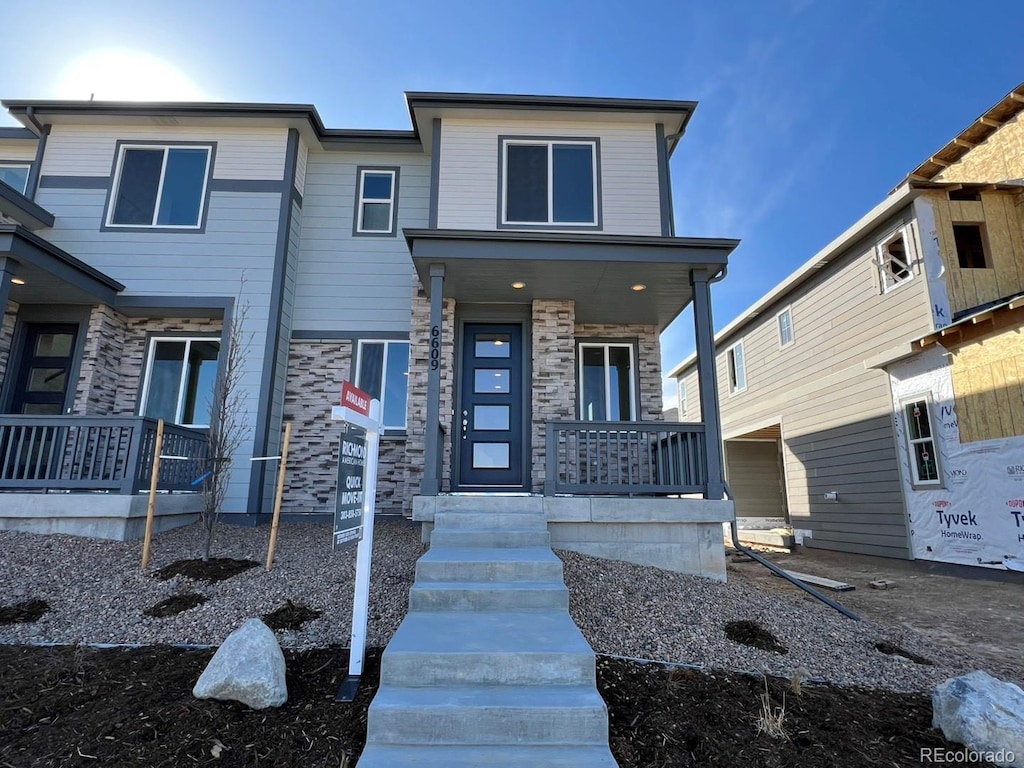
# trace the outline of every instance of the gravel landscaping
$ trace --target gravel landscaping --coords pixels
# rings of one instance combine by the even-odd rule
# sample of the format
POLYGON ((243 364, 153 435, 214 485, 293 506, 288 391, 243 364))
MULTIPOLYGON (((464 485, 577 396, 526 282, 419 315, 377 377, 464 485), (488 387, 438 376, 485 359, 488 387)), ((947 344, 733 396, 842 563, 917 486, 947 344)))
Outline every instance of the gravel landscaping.
MULTIPOLYGON (((257 560, 261 565, 220 582, 206 583, 183 577, 162 581, 152 577, 155 570, 201 552, 202 532, 197 525, 156 535, 150 573, 140 570, 141 544, 0 531, 0 610, 33 600, 43 600, 50 608, 35 621, 0 625, 0 643, 121 643, 217 645, 247 618, 261 617, 288 606, 323 612, 277 634, 283 647, 300 650, 348 644, 356 548, 336 553, 330 548, 331 532, 328 524, 286 523, 281 526, 274 568, 264 571, 268 529, 222 526, 213 550, 216 557, 257 560), (195 594, 208 598, 196 607, 161 618, 145 614, 167 598, 195 594)), ((598 653, 784 676, 904 691, 925 691, 946 678, 979 668, 1020 683, 1024 678, 1021 667, 994 668, 958 652, 949 651, 904 628, 849 620, 797 593, 767 592, 738 575, 724 583, 561 551, 574 619, 598 653), (753 621, 776 638, 787 651, 763 650, 728 639, 726 624, 753 621), (932 662, 930 666, 875 648, 892 646, 932 662)), ((426 550, 419 540, 419 526, 400 519, 379 520, 375 540, 368 636, 369 646, 385 646, 404 616, 416 559, 426 550)))

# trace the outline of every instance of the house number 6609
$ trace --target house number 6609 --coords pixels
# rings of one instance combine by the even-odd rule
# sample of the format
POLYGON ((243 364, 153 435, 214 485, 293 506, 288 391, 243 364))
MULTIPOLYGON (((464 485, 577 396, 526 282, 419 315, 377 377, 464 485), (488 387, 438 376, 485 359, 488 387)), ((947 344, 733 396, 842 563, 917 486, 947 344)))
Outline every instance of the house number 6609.
POLYGON ((437 325, 432 325, 430 333, 430 370, 438 370, 440 365, 440 327, 437 325))

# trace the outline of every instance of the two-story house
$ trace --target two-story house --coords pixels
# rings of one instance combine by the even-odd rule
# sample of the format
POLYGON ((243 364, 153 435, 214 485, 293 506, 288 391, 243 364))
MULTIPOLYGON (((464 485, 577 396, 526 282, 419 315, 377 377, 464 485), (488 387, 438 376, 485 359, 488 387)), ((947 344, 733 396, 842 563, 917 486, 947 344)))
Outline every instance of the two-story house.
MULTIPOLYGON (((283 422, 293 422, 284 510, 289 515, 325 515, 334 507, 340 427, 329 419, 345 378, 381 400, 384 424, 377 511, 409 514, 429 525, 436 510, 472 498, 475 505, 516 497, 547 511, 555 545, 723 577, 724 562, 716 529, 733 509, 723 498, 718 422, 713 405, 702 423, 662 422, 659 333, 688 305, 695 306, 694 331, 709 393, 714 380, 709 286, 723 276, 734 241, 675 236, 668 162, 696 105, 680 101, 431 93, 409 93, 410 130, 328 129, 311 106, 272 104, 154 104, 40 101, 3 102, 25 128, 0 131, 0 217, 1 305, 6 306, 0 348, 0 490, 5 490, 4 526, 135 534, 151 472, 155 418, 167 421, 171 456, 199 452, 234 318, 242 318, 246 354, 241 382, 248 434, 235 459, 225 511, 233 522, 263 521, 273 505, 274 466, 260 459, 279 454, 283 422)), ((167 461, 160 467, 162 525, 191 518, 201 461, 167 461)))
MULTIPOLYGON (((1024 134, 1024 88, 1014 90, 908 176, 887 198, 717 334, 718 368, 727 475, 741 521, 753 529, 788 523, 806 546, 895 557, 926 559, 992 567, 1021 568, 1024 563, 1024 134)), ((690 358, 670 372, 679 382, 681 420, 700 418, 695 362, 690 358)))

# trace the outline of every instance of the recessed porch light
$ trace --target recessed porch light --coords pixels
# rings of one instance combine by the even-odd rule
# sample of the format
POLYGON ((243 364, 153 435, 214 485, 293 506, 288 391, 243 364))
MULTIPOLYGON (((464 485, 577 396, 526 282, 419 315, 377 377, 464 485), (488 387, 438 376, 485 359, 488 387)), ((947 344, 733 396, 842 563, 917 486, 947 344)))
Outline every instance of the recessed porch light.
POLYGON ((20 278, 14 277, 15 278, 11 278, 11 283, 15 284, 16 285, 25 285, 25 280, 20 278))
POLYGON ((631 290, 638 292, 646 290, 646 285, 638 283, 631 286, 631 290))
POLYGON ((526 283, 522 281, 515 281, 511 283, 511 288, 518 290, 522 289, 526 287, 526 283))

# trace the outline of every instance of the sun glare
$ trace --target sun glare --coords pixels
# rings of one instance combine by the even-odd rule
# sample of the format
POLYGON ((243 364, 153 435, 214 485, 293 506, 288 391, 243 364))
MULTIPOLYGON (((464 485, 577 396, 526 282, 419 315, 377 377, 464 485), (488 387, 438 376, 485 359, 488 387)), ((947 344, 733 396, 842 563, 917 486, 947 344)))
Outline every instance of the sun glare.
POLYGON ((108 101, 113 100, 142 101, 197 101, 205 98, 200 88, 183 73, 167 62, 145 53, 122 49, 108 49, 88 53, 72 61, 63 69, 58 77, 55 97, 64 99, 108 101))

